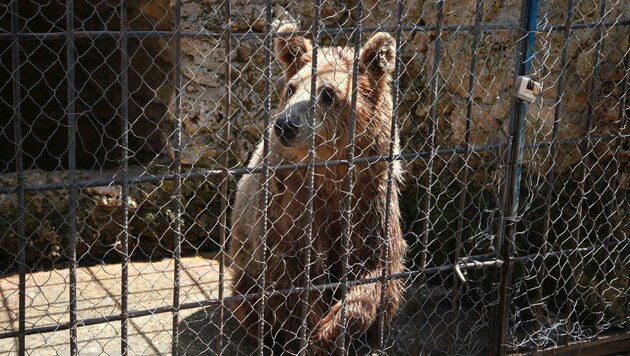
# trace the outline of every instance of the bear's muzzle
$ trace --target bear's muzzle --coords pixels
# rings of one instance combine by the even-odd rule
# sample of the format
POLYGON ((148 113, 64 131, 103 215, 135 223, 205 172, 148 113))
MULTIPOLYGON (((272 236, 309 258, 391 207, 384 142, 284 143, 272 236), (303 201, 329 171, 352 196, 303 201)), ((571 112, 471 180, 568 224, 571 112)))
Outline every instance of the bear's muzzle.
POLYGON ((274 132, 284 146, 291 146, 296 143, 296 139, 300 137, 303 124, 308 114, 308 110, 309 102, 298 102, 286 108, 284 112, 277 117, 274 126, 274 132))

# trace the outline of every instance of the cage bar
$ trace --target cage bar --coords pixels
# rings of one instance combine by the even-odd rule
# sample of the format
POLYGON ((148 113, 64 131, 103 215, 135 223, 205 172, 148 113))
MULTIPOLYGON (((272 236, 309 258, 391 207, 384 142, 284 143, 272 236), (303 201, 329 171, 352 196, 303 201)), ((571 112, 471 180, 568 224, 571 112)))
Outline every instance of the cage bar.
MULTIPOLYGON (((586 195, 585 188, 585 182, 590 174, 590 162, 589 155, 593 148, 593 141, 587 138, 580 146, 580 150, 582 158, 580 165, 581 168, 577 191, 578 197, 578 204, 576 213, 578 226, 576 226, 574 240, 572 241, 575 249, 580 248, 583 238, 582 233, 584 218, 584 207, 586 195)), ((597 38, 595 42, 595 63, 590 80, 587 118, 585 126, 585 138, 592 137, 594 110, 596 95, 597 84, 601 61, 601 55, 603 39, 603 30, 600 25, 597 32, 597 38)), ((576 293, 575 288, 577 284, 576 276, 572 273, 567 283, 570 297, 565 310, 567 317, 567 332, 564 339, 564 344, 568 345, 571 340, 571 332, 573 321, 576 317, 573 312, 574 306, 579 297, 576 293)), ((600 3, 599 24, 604 21, 606 13, 606 0, 602 0, 600 3)), ((576 253, 573 252, 569 254, 569 264, 573 272, 578 264, 576 253)))
POLYGON ((402 32, 401 28, 404 16, 404 0, 397 0, 397 27, 395 33, 396 48, 394 68, 392 78, 393 83, 392 96, 392 121, 390 129, 390 139, 387 174, 385 224, 385 235, 380 247, 381 275, 381 290, 378 311, 378 329, 377 352, 384 352, 385 346, 385 324, 386 302, 385 297, 387 285, 386 276, 391 273, 389 268, 390 252, 391 224, 392 212, 391 210, 394 180, 393 176, 394 162, 395 164, 394 155, 398 153, 399 147, 397 147, 395 138, 398 136, 398 111, 400 91, 401 41, 402 32))
POLYGON ((18 36, 19 31, 18 1, 14 0, 10 2, 12 46, 11 50, 12 64, 13 104, 13 113, 14 131, 16 155, 16 174, 17 208, 18 268, 19 277, 18 296, 19 302, 18 313, 18 355, 25 356, 26 316, 26 248, 28 243, 25 228, 25 217, 26 213, 25 202, 25 187, 23 157, 23 147, 21 103, 22 100, 20 84, 21 80, 20 69, 20 41, 18 36))
POLYGON ((267 0, 265 7, 265 35, 263 44, 265 57, 265 65, 263 73, 263 77, 265 81, 264 118, 263 145, 263 163, 262 168, 264 201, 262 215, 263 225, 262 246, 262 256, 260 274, 256 284, 260 288, 261 296, 258 302, 259 323, 258 328, 258 335, 260 335, 257 344, 257 349, 256 353, 260 356, 264 356, 264 349, 265 321, 264 319, 267 294, 265 278, 267 266, 267 240, 268 234, 271 224, 268 213, 271 200, 269 187, 270 169, 269 163, 271 119, 272 115, 271 108, 272 82, 272 74, 271 70, 273 50, 272 35, 273 28, 272 21, 272 0, 267 0))
MULTIPOLYGON (((63 40, 65 37, 65 32, 49 32, 43 33, 31 32, 29 33, 18 33, 17 37, 24 40, 63 40)), ((122 35, 120 31, 75 31, 75 39, 92 38, 118 38, 122 35)), ((599 25, 608 28, 608 27, 625 26, 630 25, 630 18, 618 21, 607 21, 603 23, 595 22, 573 24, 571 29, 586 29, 593 28, 599 25)), ((126 31, 127 36, 141 39, 158 37, 168 38, 172 36, 172 31, 136 31, 126 31)), ((211 39, 220 40, 222 37, 222 32, 214 32, 206 30, 196 32, 190 32, 182 31, 182 38, 201 39, 211 39)), ((511 23, 486 23, 482 22, 480 26, 482 30, 516 30, 520 29, 519 25, 511 23)), ((264 38, 264 33, 252 32, 233 32, 232 37, 237 40, 256 39, 260 39, 264 38)), ((417 31, 428 32, 437 30, 437 26, 406 25, 401 27, 402 32, 412 32, 417 31)), ((474 31, 474 25, 444 25, 441 31, 446 32, 474 31)), ((352 28, 340 28, 336 29, 322 29, 321 35, 332 36, 345 33, 352 33, 356 30, 352 28)), ((365 26, 361 32, 372 32, 376 31, 395 32, 397 27, 385 26, 365 26)), ((538 31, 543 32, 563 30, 565 25, 546 25, 539 28, 538 31)), ((7 39, 11 39, 13 35, 6 33, 0 33, 0 40, 7 39)), ((295 33, 299 35, 308 35, 310 32, 302 30, 295 33)))
MULTIPOLYGON (((504 264, 501 273, 501 281, 499 291, 499 298, 495 323, 496 327, 495 354, 504 355, 507 351, 507 343, 510 309, 513 266, 512 257, 519 218, 518 209, 520 190, 527 106, 525 102, 512 99, 512 104, 514 115, 511 119, 512 140, 511 144, 509 164, 506 171, 508 179, 505 185, 505 190, 500 245, 499 251, 504 264)), ((521 15, 523 25, 516 71, 517 75, 528 75, 531 69, 534 52, 534 36, 536 28, 538 5, 538 0, 525 0, 523 4, 521 15)))
POLYGON ((628 115, 626 111, 627 100, 628 98, 630 75, 630 34, 629 32, 627 42, 627 47, 629 50, 625 53, 624 68, 624 74, 622 82, 622 97, 620 98, 620 102, 618 130, 619 130, 618 134, 622 136, 622 130, 627 128, 628 120, 628 115))
MULTIPOLYGON (((550 151, 550 155, 551 163, 545 181, 546 188, 545 203, 545 213, 543 223, 543 242, 539 252, 542 256, 546 255, 548 251, 548 245, 551 216, 551 211, 553 207, 553 200, 556 196, 554 185, 558 151, 558 139, 559 123, 563 115, 563 109, 565 90, 565 79, 567 67, 567 55, 569 42, 572 31, 574 5, 572 0, 568 0, 563 31, 563 44, 560 61, 560 73, 558 79, 555 108, 550 151)), ((544 312, 540 304, 543 298, 543 293, 542 286, 546 271, 546 265, 543 259, 536 277, 540 287, 537 291, 533 304, 537 305, 535 313, 536 317, 535 329, 540 329, 542 324, 540 319, 544 317, 544 312)))
POLYGON ((77 125, 75 111, 76 90, 75 87, 76 80, 75 73, 75 41, 73 36, 74 26, 74 4, 72 0, 67 0, 65 17, 67 38, 66 43, 66 65, 67 99, 66 112, 68 123, 68 168, 70 176, 70 185, 68 191, 69 199, 68 222, 70 226, 69 237, 69 257, 70 261, 69 272, 69 319, 72 326, 70 329, 70 354, 74 356, 78 354, 77 343, 77 330, 76 326, 77 314, 77 278, 76 274, 78 265, 77 258, 77 216, 78 202, 76 182, 76 143, 77 125))
POLYGON ((128 296, 129 292, 128 285, 128 270, 130 261, 129 248, 129 174, 128 170, 129 156, 129 141, 128 137, 130 125, 129 124, 129 101, 130 97, 128 83, 128 70, 129 66, 128 43, 128 36, 125 35, 128 28, 128 15, 127 0, 122 0, 120 6, 120 26, 121 30, 120 45, 121 54, 120 73, 120 81, 121 99, 119 113, 121 119, 121 131, 120 144, 122 148, 122 155, 120 173, 121 186, 122 216, 121 222, 122 228, 121 237, 121 299, 120 303, 121 339, 121 355, 126 356, 128 353, 128 296))
MULTIPOLYGON (((224 155, 222 180, 220 185, 221 205, 221 211, 219 219, 219 243, 220 249, 217 255, 219 263, 219 276, 218 299, 221 303, 218 309, 217 318, 216 322, 219 334, 218 334, 215 346, 215 354, 220 355, 223 349, 225 311, 226 307, 224 302, 225 292, 225 280, 226 276, 225 271, 227 231, 228 231, 227 220, 229 200, 229 196, 228 187, 230 176, 227 170, 229 166, 231 134, 232 112, 231 108, 232 102, 232 67, 229 60, 232 50, 232 35, 230 26, 226 25, 224 29, 223 39, 225 47, 225 51, 227 59, 224 64, 224 72, 226 92, 223 100, 225 124, 223 132, 224 155)), ((231 5, 231 0, 224 0, 224 20, 226 24, 230 23, 232 14, 231 5)))
POLYGON ((180 300, 181 254, 182 232, 181 230, 183 209, 182 204, 182 179, 181 175, 182 165, 182 128, 181 105, 182 90, 181 77, 181 0, 175 0, 174 4, 175 10, 174 18, 175 24, 175 31, 174 35, 175 43, 174 83, 175 89, 175 130, 174 134, 175 140, 175 152, 174 169, 175 183, 172 203, 175 216, 174 227, 174 244, 173 259, 174 263, 173 278, 173 292, 172 337, 171 347, 173 356, 179 355, 179 326, 180 300))
POLYGON ((439 91, 439 69, 441 57, 442 36, 444 13, 444 0, 437 1, 436 34, 434 48, 433 68, 431 76, 431 100, 430 119, 426 143, 427 149, 429 153, 426 166, 425 190, 422 211, 423 226, 421 238, 421 246, 422 250, 420 258, 420 268, 424 270, 427 266, 428 243, 429 231, 432 227, 430 218, 433 178, 433 165, 436 154, 435 149, 435 137, 437 126, 437 106, 439 91))
MULTIPOLYGON (((314 184, 315 180, 314 173, 316 150, 316 121, 315 114, 317 95, 317 74, 319 41, 320 31, 322 30, 321 17, 321 0, 313 0, 314 20, 312 26, 312 43, 311 76, 308 121, 309 136, 308 163, 306 179, 307 197, 307 203, 305 212, 307 221, 304 260, 304 269, 303 286, 305 291, 309 291, 311 284, 311 257, 313 241, 313 230, 314 202, 315 191, 314 184)), ((309 302, 310 298, 308 292, 300 294, 301 309, 300 312, 302 317, 299 333, 300 340, 299 345, 299 355, 306 355, 308 350, 308 316, 311 306, 309 302)))
MULTIPOLYGON (((455 238, 455 246, 453 260, 453 264, 456 265, 460 262, 462 246, 462 239, 465 226, 464 222, 465 218, 466 195, 468 191, 468 182, 470 169, 468 164, 471 154, 472 112, 474 103, 475 87, 478 80, 476 73, 477 62, 478 58, 478 50, 482 35, 481 21, 483 20, 483 14, 484 0, 477 0, 475 10, 475 19, 473 32, 472 53, 469 72, 468 95, 466 106, 466 122, 463 147, 464 150, 460 158, 462 165, 458 180, 460 187, 460 191, 457 196, 457 209, 458 213, 457 222, 457 228, 455 238)), ((452 310, 454 315, 458 315, 461 306, 460 281, 456 274, 453 274, 453 291, 452 310)), ((449 352, 454 352, 457 332, 453 329, 450 334, 454 340, 449 348, 449 352)), ((455 323, 452 328, 458 328, 455 323)))
MULTIPOLYGON (((592 253, 603 247, 616 248, 626 248, 630 243, 627 239, 620 241, 613 241, 607 245, 601 244, 575 249, 567 249, 549 252, 542 258, 558 257, 573 252, 580 254, 592 253)), ((69 323, 60 323, 55 325, 34 327, 27 329, 23 332, 17 331, 11 331, 0 333, 0 339, 18 337, 21 333, 25 336, 67 330, 73 326, 69 323)), ((448 271, 454 271, 455 266, 450 264, 433 267, 429 267, 424 270, 416 270, 387 275, 386 280, 401 279, 410 279, 422 274, 427 275, 448 271)), ((479 262, 484 268, 497 267, 497 254, 485 254, 480 255, 469 256, 469 260, 478 262, 473 262, 459 266, 460 270, 472 269, 477 268, 479 262)), ((129 311, 127 317, 130 319, 165 313, 172 313, 174 310, 172 306, 164 306, 155 308, 129 311)), ((122 319, 121 313, 102 317, 90 318, 77 320, 76 325, 78 327, 114 322, 122 319)), ((185 310, 220 305, 222 301, 218 299, 184 303, 180 304, 180 310, 185 310)), ((244 296, 231 296, 223 298, 223 302, 252 300, 261 297, 263 293, 252 293, 244 296)), ((268 296, 284 296, 294 293, 301 293, 304 288, 295 288, 291 289, 282 289, 264 293, 268 296)), ((380 277, 375 277, 349 281, 347 286, 352 286, 382 282, 380 277)), ((540 257, 539 253, 526 256, 514 257, 512 263, 533 263, 540 257)), ((315 290, 320 291, 338 288, 342 284, 338 282, 310 286, 309 291, 315 290)))
MULTIPOLYGON (((361 45, 363 20, 363 10, 364 4, 362 0, 357 0, 355 11, 355 26, 356 30, 353 34, 353 43, 354 47, 352 73, 352 82, 351 105, 352 114, 349 126, 349 141, 347 149, 347 164, 348 168, 344 177, 343 185, 346 191, 343 197, 343 218, 345 221, 341 242, 342 246, 342 257, 341 262, 342 274, 340 287, 341 295, 341 305, 339 323, 339 330, 340 335, 345 335, 347 326, 347 316, 346 318, 348 285, 349 280, 348 276, 349 272, 350 241, 353 230, 353 211, 352 207, 354 184, 354 176, 356 168, 356 160, 354 152, 355 148, 357 113, 358 87, 359 65, 359 57, 361 45)), ((347 353, 345 337, 340 337, 336 340, 339 355, 343 356, 347 353)))
MULTIPOLYGON (((612 134, 595 136, 585 139, 564 139, 555 143, 560 146, 575 146, 586 140, 602 142, 628 138, 630 134, 612 134)), ((212 177, 221 177, 223 169, 213 169, 207 170, 197 169, 182 173, 182 179, 206 179, 212 177)), ((163 175, 153 175, 137 176, 128 178, 128 184, 168 181, 175 180, 175 174, 165 174, 163 175)), ((52 183, 54 184, 30 185, 24 185, 25 192, 38 192, 54 190, 69 190, 69 183, 52 183)), ((122 184, 122 180, 118 178, 109 180, 91 180, 77 181, 76 185, 78 188, 97 187, 122 184)), ((396 154, 393 158, 394 160, 409 161, 430 156, 430 150, 396 154)), ((235 176, 247 174, 255 174, 263 172, 262 168, 237 167, 227 169, 228 174, 235 176)), ((472 146, 470 152, 491 152, 506 149, 507 144, 489 144, 488 145, 472 146)), ((308 163, 292 164, 269 166, 270 171, 278 171, 308 168, 308 163)), ((465 148, 461 147, 434 150, 435 156, 450 156, 464 153, 465 148)), ((383 162, 390 159, 386 156, 355 157, 355 164, 383 162)), ((348 164, 346 160, 330 160, 315 163, 314 167, 331 167, 348 164)), ((551 147, 553 143, 549 141, 525 144, 523 150, 532 150, 551 147)), ((16 187, 0 187, 0 194, 12 194, 16 192, 16 187)))
MULTIPOLYGON (((629 89, 630 73, 630 31, 627 37, 627 47, 628 49, 625 54, 624 65, 624 74, 622 88, 622 96, 620 100, 618 131, 620 142, 623 138, 622 131, 628 128, 628 123, 627 102, 629 89)), ((625 293, 624 300, 626 305, 625 314, 630 316, 630 293, 625 293)), ((630 330, 630 322, 626 321, 625 324, 625 329, 626 331, 630 330)))

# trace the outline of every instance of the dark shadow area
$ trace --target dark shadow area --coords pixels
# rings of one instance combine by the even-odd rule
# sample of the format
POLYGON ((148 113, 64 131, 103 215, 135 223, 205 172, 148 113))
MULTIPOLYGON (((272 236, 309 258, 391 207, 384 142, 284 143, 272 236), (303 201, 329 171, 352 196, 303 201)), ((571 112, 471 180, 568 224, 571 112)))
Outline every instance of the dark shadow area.
POLYGON ((182 320, 179 325, 179 353, 183 355, 216 355, 221 354, 233 356, 248 356, 256 354, 257 344, 248 338, 244 330, 240 326, 238 321, 227 308, 224 311, 224 323, 221 331, 218 326, 218 317, 220 306, 211 306, 198 311, 182 320), (221 337, 223 346, 220 353, 217 353, 217 340, 221 337))
POLYGON ((453 310, 453 290, 440 287, 433 287, 414 283, 407 287, 404 301, 394 318, 390 327, 385 335, 387 348, 386 355, 483 355, 488 354, 489 336, 488 321, 480 308, 482 303, 476 305, 463 297, 459 308, 453 310))
MULTIPOLYGON (((19 31, 23 34, 39 34, 58 33, 53 37, 20 37, 18 41, 19 49, 19 70, 14 69, 12 47, 15 42, 10 39, 0 40, 0 143, 0 173, 16 170, 16 144, 21 143, 23 154, 22 160, 24 169, 58 170, 68 168, 69 146, 68 84, 75 86, 74 113, 76 120, 76 164, 79 169, 99 169, 118 166, 122 156, 121 139, 124 132, 128 133, 130 164, 143 164, 153 159, 165 149, 166 138, 162 130, 165 126, 169 103, 175 87, 170 82, 174 63, 158 38, 128 38, 128 125, 122 113, 121 55, 121 40, 105 31, 120 31, 120 6, 118 2, 107 1, 96 4, 76 2, 74 10, 75 31, 102 31, 102 35, 74 39, 74 63, 69 69, 67 40, 63 34, 66 29, 66 2, 53 1, 43 5, 34 1, 19 1, 19 31), (15 114, 18 107, 21 127, 20 137, 15 138, 15 114), (15 105, 14 81, 19 85, 18 101, 15 105)), ((156 25, 143 15, 137 4, 129 4, 129 30, 170 30, 164 23, 156 25)), ((7 15, 0 17, 0 28, 10 32, 11 17, 7 15)))
MULTIPOLYGON (((249 356, 257 353, 257 342, 248 336, 235 317, 226 309, 224 313, 224 322, 221 333, 219 332, 218 321, 219 306, 212 306, 199 311, 184 319, 179 325, 179 353, 185 355, 212 355, 249 356), (217 340, 222 337, 222 351, 217 353, 217 340)), ((264 346, 264 355, 293 355, 293 353, 285 352, 280 344, 272 342, 271 338, 266 338, 264 346)), ((355 356, 374 355, 366 344, 357 341, 349 351, 348 355, 355 356)))
MULTIPOLYGON (((487 321, 477 306, 464 302, 457 312, 453 312, 452 291, 441 288, 411 285, 407 288, 406 297, 391 325, 385 332, 384 337, 386 348, 385 352, 371 351, 364 342, 355 342, 348 355, 364 356, 401 355, 418 355, 422 354, 441 355, 459 354, 480 355, 487 352, 483 345, 487 346, 489 342, 487 321)), ((257 343, 249 338, 229 310, 224 310, 224 323, 220 334, 218 324, 218 305, 201 310, 183 319, 179 325, 179 336, 180 354, 189 355, 217 355, 217 339, 222 336, 222 354, 232 356, 256 355, 257 343)), ((287 355, 278 344, 274 345, 269 339, 265 341, 265 355, 287 355)))

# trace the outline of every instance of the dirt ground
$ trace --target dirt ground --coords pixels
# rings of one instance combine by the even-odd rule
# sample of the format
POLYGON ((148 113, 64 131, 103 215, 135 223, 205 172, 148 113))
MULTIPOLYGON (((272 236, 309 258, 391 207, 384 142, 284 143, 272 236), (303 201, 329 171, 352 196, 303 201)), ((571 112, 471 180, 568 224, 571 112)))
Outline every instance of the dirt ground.
MULTIPOLYGON (((406 300, 385 336, 386 355, 414 355, 427 354, 442 355, 456 353, 473 354, 482 352, 483 317, 472 309, 454 314, 448 291, 442 288, 419 287, 412 285, 407 288, 406 300), (461 340, 455 345, 454 339, 461 340)), ((224 322, 221 329, 218 324, 218 312, 222 306, 208 306, 181 310, 178 319, 178 347, 183 355, 217 355, 218 339, 222 340, 221 354, 230 356, 251 355, 256 352, 257 343, 248 338, 228 310, 224 308, 224 322)), ((54 270, 29 274, 26 281, 26 328, 52 326, 69 323, 69 270, 54 270)), ((85 267, 77 269, 77 319, 90 322, 98 318, 118 315, 120 310, 121 290, 121 266, 116 264, 85 267)), ((173 260, 169 259, 157 262, 134 262, 129 265, 129 279, 128 307, 130 311, 142 311, 172 305, 174 266, 173 260)), ((173 313, 163 312, 129 319, 128 340, 130 354, 147 355, 170 354, 173 346, 173 313)), ((218 264, 215 260, 198 256, 181 259, 180 300, 182 304, 207 301, 218 297, 219 283, 218 264)), ((78 350, 80 355, 121 355, 121 321, 116 320, 77 327, 78 350)), ((27 355, 70 354, 70 334, 67 329, 26 336, 27 355)), ((4 302, 0 314, 0 333, 18 329, 18 275, 0 277, 0 296, 4 302)), ((17 355, 17 338, 0 339, 0 354, 17 355)), ((267 343, 264 354, 279 354, 277 346, 267 343)), ((373 354, 370 350, 363 347, 358 354, 373 354)))

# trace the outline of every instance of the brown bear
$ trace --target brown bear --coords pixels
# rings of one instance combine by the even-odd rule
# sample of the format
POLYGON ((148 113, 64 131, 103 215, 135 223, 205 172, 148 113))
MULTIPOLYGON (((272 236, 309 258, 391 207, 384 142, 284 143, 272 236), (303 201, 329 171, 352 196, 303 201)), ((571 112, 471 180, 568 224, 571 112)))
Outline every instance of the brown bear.
MULTIPOLYGON (((398 161, 392 163, 392 195, 387 199, 388 161, 355 164, 352 196, 351 233, 348 239, 347 268, 341 266, 344 253, 343 236, 346 225, 343 205, 346 187, 345 177, 349 170, 347 164, 314 167, 314 181, 312 225, 312 244, 307 246, 308 169, 270 170, 268 182, 269 195, 265 194, 263 173, 246 174, 239 183, 231 217, 232 225, 229 251, 232 261, 233 296, 256 294, 253 298, 232 302, 230 308, 252 338, 271 337, 291 353, 299 351, 303 301, 308 303, 306 329, 309 355, 330 355, 341 345, 350 348, 354 340, 361 339, 372 344, 377 336, 379 312, 383 312, 387 326, 400 303, 403 287, 401 279, 388 279, 384 293, 384 310, 380 310, 382 281, 352 285, 347 288, 345 310, 346 322, 343 336, 341 325, 342 295, 338 286, 345 270, 349 281, 380 277, 385 266, 388 273, 404 272, 403 260, 406 249, 399 222, 398 193, 402 170, 398 161), (303 287, 305 280, 305 257, 308 252, 311 262, 309 266, 311 285, 329 284, 335 288, 310 289, 308 293, 295 292, 272 295, 265 299, 263 317, 258 314, 262 281, 267 292, 303 287), (265 335, 258 335, 261 320, 265 335), (390 204, 389 219, 386 213, 388 200, 390 204), (266 208, 267 219, 262 218, 266 208)), ((315 128, 308 129, 311 95, 312 43, 304 37, 296 35, 295 25, 287 24, 278 29, 278 33, 292 33, 288 36, 279 35, 275 40, 275 53, 284 70, 285 88, 280 112, 274 117, 273 128, 270 132, 268 165, 275 166, 308 162, 309 135, 315 134, 315 159, 319 161, 347 159, 351 136, 354 51, 350 48, 334 47, 317 49, 315 128)), ((391 146, 398 151, 398 136, 391 137, 392 103, 390 83, 395 57, 395 42, 391 35, 377 32, 365 44, 359 54, 354 156, 359 157, 388 156, 391 146)), ((262 167, 264 143, 260 142, 248 167, 262 167)))

